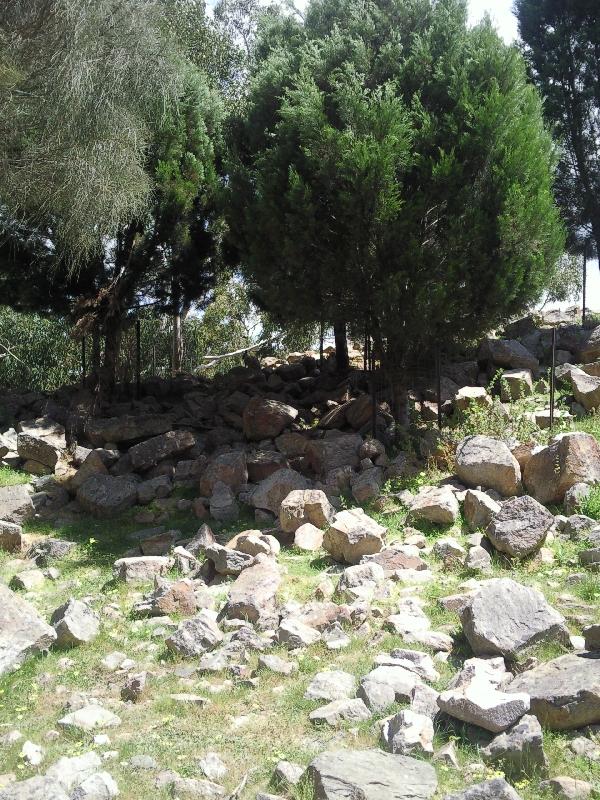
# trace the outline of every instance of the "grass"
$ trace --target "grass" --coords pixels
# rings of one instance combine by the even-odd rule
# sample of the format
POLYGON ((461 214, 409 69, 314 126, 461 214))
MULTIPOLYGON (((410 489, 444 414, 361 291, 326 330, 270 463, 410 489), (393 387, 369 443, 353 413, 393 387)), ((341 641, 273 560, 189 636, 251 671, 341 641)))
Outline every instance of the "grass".
POLYGON ((0 488, 10 486, 28 483, 31 479, 31 475, 27 473, 6 466, 0 465, 0 488))
MULTIPOLYGON (((64 735, 47 740, 47 731, 56 730, 71 691, 90 692, 121 717, 122 726, 107 731, 112 743, 98 751, 114 750, 118 755, 104 766, 118 782, 122 796, 128 800, 171 797, 171 789, 154 787, 155 771, 133 771, 126 762, 134 755, 150 755, 162 769, 172 769, 187 777, 202 777, 197 761, 207 750, 217 751, 230 770, 223 783, 230 793, 249 772, 244 798, 258 791, 284 792, 293 800, 312 800, 312 790, 307 781, 288 791, 272 782, 274 764, 283 759, 307 765, 315 754, 331 747, 373 748, 379 745, 378 717, 355 726, 345 725, 338 730, 312 725, 307 716, 318 704, 302 697, 316 671, 341 668, 359 678, 373 667, 376 654, 400 647, 428 650, 420 645, 410 645, 384 629, 384 617, 395 609, 407 590, 401 582, 393 586, 389 596, 372 603, 382 613, 369 619, 371 633, 366 638, 353 634, 349 648, 330 652, 321 642, 298 655, 299 671, 288 678, 260 669, 257 688, 250 688, 229 674, 194 674, 189 678, 178 678, 174 671, 181 665, 195 665, 167 652, 154 627, 143 621, 134 624, 130 613, 133 603, 147 587, 117 585, 112 577, 112 563, 132 546, 131 535, 142 527, 131 513, 108 523, 83 516, 77 522, 57 527, 39 519, 26 525, 26 533, 32 538, 50 535, 77 543, 70 555, 59 563, 60 579, 47 582, 29 598, 45 618, 70 595, 89 598, 103 620, 100 636, 90 645, 32 658, 18 672, 0 679, 0 735, 15 726, 23 733, 24 740, 0 751, 3 772, 14 771, 20 779, 37 773, 18 756, 25 738, 40 744, 47 750, 41 772, 61 756, 81 754, 93 746, 91 735, 64 735), (124 677, 101 669, 102 657, 118 649, 136 661, 135 671, 148 670, 148 687, 142 702, 133 705, 120 703, 120 690, 124 677), (212 701, 204 708, 182 705, 169 697, 182 692, 202 694, 212 701)), ((557 540, 549 545, 555 562, 541 565, 532 559, 517 563, 494 557, 491 577, 507 577, 537 588, 567 616, 572 632, 580 635, 581 625, 561 599, 565 594, 599 618, 600 576, 589 574, 580 583, 567 583, 568 574, 581 571, 576 556, 583 543, 557 540)), ((464 591, 464 583, 474 576, 459 567, 448 570, 430 554, 424 554, 436 578, 409 591, 422 598, 433 629, 449 630, 457 636, 457 645, 448 662, 435 663, 440 676, 435 688, 442 691, 470 652, 461 634, 458 614, 442 609, 439 598, 464 591)), ((324 555, 283 548, 278 560, 284 574, 279 602, 307 602, 327 574, 335 581, 339 568, 324 555)), ((498 773, 482 764, 477 744, 469 740, 465 727, 457 724, 438 729, 435 746, 454 741, 460 769, 435 763, 440 786, 436 799, 498 773)), ((568 746, 570 733, 544 733, 551 775, 569 775, 600 785, 600 765, 573 755, 568 746)), ((439 537, 452 535, 466 547, 467 530, 461 518, 447 529, 408 519, 405 507, 388 514, 367 509, 388 531, 388 541, 402 541, 408 524, 423 532, 430 548, 439 537)), ((447 476, 438 469, 427 469, 385 487, 390 493, 406 489, 414 492, 447 476)), ((167 527, 180 530, 183 536, 194 534, 200 524, 189 512, 170 515, 167 527)), ((222 543, 240 531, 257 527, 250 514, 235 525, 214 529, 222 543)), ((517 788, 523 800, 542 799, 535 774, 519 781, 517 788)), ((553 642, 535 646, 529 654, 544 662, 564 652, 553 642)), ((0 552, 0 580, 8 581, 14 571, 13 556, 0 552)), ((29 477, 0 467, 0 485, 23 482, 29 477)), ((257 669, 258 653, 249 655, 249 669, 257 669)), ((282 648, 274 648, 272 652, 291 658, 282 648)))

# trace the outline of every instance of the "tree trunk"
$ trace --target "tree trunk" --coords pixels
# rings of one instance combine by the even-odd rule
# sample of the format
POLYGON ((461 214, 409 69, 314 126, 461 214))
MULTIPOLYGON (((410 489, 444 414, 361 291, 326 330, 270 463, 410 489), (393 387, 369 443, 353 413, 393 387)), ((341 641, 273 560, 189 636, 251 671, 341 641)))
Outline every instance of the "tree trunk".
POLYGON ((334 333, 336 353, 336 363, 338 372, 347 372, 350 366, 349 361, 347 338, 347 328, 345 322, 336 322, 334 325, 334 333))
POLYGON ((181 372, 182 368, 183 350, 182 327, 182 319, 180 309, 176 308, 173 315, 172 357, 172 377, 174 377, 181 372))
POLYGON ((109 397, 113 392, 116 382, 116 377, 122 334, 122 323, 121 319, 113 318, 107 326, 105 338, 105 344, 104 359, 100 377, 100 390, 103 397, 109 397))

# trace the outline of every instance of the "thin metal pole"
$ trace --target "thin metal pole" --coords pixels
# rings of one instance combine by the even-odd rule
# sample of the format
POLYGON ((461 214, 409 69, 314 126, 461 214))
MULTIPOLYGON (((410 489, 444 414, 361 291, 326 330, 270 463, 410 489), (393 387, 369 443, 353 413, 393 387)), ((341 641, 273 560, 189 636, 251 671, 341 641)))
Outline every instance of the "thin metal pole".
POLYGON ((141 323, 139 319, 136 319, 136 394, 138 401, 141 396, 141 323))
POLYGON ((322 371, 323 367, 324 353, 324 323, 322 320, 320 323, 320 330, 319 353, 319 367, 322 371))
POLYGON ((371 397, 372 435, 374 439, 377 438, 376 424, 377 420, 377 405, 376 401, 375 378, 375 374, 372 370, 370 374, 371 393, 371 397))
POLYGON ((86 363, 86 337, 82 337, 81 350, 82 374, 82 380, 85 380, 87 372, 86 363))
POLYGON ((439 347, 436 352, 436 366, 437 400, 438 429, 441 431, 443 426, 442 419, 442 403, 441 380, 441 355, 439 347))
POLYGON ((550 430, 552 430, 554 423, 554 413, 555 391, 555 378, 556 356, 556 328, 552 328, 552 355, 550 381, 550 430))
POLYGON ((582 322, 582 327, 585 327, 586 321, 586 294, 587 272, 587 259, 588 241, 586 240, 584 245, 583 264, 583 295, 582 322))

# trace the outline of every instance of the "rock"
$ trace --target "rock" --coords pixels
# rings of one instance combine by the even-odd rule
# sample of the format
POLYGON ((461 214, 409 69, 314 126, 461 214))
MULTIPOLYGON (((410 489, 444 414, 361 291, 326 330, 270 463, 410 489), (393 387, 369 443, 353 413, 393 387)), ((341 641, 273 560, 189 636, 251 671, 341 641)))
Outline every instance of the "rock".
POLYGON ((56 639, 56 633, 53 628, 46 624, 32 606, 5 586, 0 583, 0 675, 10 672, 18 668, 30 656, 49 649, 56 639))
POLYGON ((463 508, 463 514, 469 528, 473 531, 486 528, 491 521, 494 515, 500 512, 501 506, 487 494, 478 490, 468 489, 465 493, 463 508))
POLYGON ((301 550, 309 552, 315 552, 322 548, 324 532, 311 523, 305 523, 296 529, 294 536, 294 546, 301 550))
POLYGON ((491 407, 493 403, 492 399, 484 387, 469 386, 465 386, 458 391, 454 398, 454 404, 457 410, 464 412, 471 406, 486 407, 491 407))
POLYGON ((83 509, 97 518, 106 519, 115 517, 134 505, 137 500, 137 482, 130 476, 117 476, 97 474, 88 478, 77 490, 77 500, 83 509))
POLYGON ((459 505, 455 495, 447 485, 440 487, 423 487, 409 505, 410 516, 415 519, 422 519, 440 525, 452 525, 458 517, 459 511, 459 505))
POLYGON ((284 532, 293 533, 306 523, 310 523, 318 528, 327 528, 334 516, 335 512, 324 492, 319 490, 293 490, 282 501, 279 513, 280 526, 284 532))
POLYGON ((583 483, 577 483, 572 486, 566 492, 563 501, 564 512, 569 515, 576 514, 584 502, 589 497, 590 491, 590 485, 583 483))
POLYGON ((259 530, 250 530, 236 535, 227 545, 229 547, 252 556, 266 555, 276 557, 280 551, 280 543, 275 537, 268 534, 264 534, 259 530))
POLYGON ((36 767, 40 765, 44 759, 45 752, 41 746, 28 740, 23 745, 20 754, 20 756, 27 765, 30 766, 36 767))
POLYGON ((433 681, 437 681, 440 677, 434 666, 433 660, 429 654, 416 650, 401 648, 395 648, 389 655, 381 654, 376 657, 376 662, 378 665, 391 666, 400 666, 413 672, 424 680, 433 681))
POLYGON ((593 624, 585 627, 583 630, 583 634, 585 638, 585 649, 589 651, 600 651, 600 624, 593 624))
POLYGON ((211 545, 217 543, 214 534, 211 529, 207 524, 203 524, 197 532, 193 539, 187 543, 186 550, 196 557, 205 553, 206 548, 211 545))
POLYGON ((189 658, 202 655, 223 641, 223 637, 212 612, 203 609, 196 617, 182 621, 175 632, 166 639, 165 643, 168 648, 182 656, 189 658))
POLYGON ((588 782, 564 776, 558 776, 549 780, 543 781, 540 785, 540 791, 548 792, 559 800, 585 800, 590 797, 594 786, 588 782))
POLYGON ((492 568, 492 561, 490 553, 483 546, 472 546, 469 549, 464 562, 464 567, 467 569, 479 572, 489 572, 492 568))
POLYGON ((85 731, 93 731, 93 730, 119 726, 121 723, 121 719, 113 713, 99 705, 92 704, 79 709, 68 714, 58 721, 58 725, 66 729, 73 729, 85 731))
POLYGON ((238 575, 245 569, 253 565, 255 560, 253 556, 215 543, 205 548, 205 557, 213 562, 217 573, 223 575, 238 575))
POLYGON ((501 398, 502 402, 508 403, 533 394, 533 377, 530 369, 513 369, 511 370, 506 370, 502 373, 501 384, 501 398))
POLYGON ((524 469, 524 481, 526 489, 536 499, 543 504, 561 503, 567 491, 576 484, 581 483, 591 484, 600 482, 600 444, 592 435, 577 432, 558 435, 549 446, 535 451, 524 469))
POLYGON ((383 712, 395 702, 396 695, 393 687, 388 684, 380 683, 381 682, 364 679, 361 682, 357 691, 357 695, 373 713, 383 712))
POLYGON ((134 605, 133 611, 137 615, 154 617, 175 614, 183 616, 191 616, 196 613, 197 605, 193 583, 189 580, 184 579, 173 582, 167 580, 157 575, 154 582, 154 590, 134 605))
POLYGON ((249 441, 259 441, 277 437, 294 422, 298 415, 298 411, 294 408, 278 401, 260 397, 254 397, 246 405, 243 414, 243 433, 249 441))
POLYGON ((26 569, 13 576, 10 582, 11 589, 20 589, 29 592, 34 591, 44 585, 45 579, 44 573, 38 569, 26 569))
POLYGON ((84 781, 99 771, 102 762, 98 754, 93 751, 89 751, 78 756, 70 757, 62 757, 52 764, 46 772, 46 777, 50 778, 60 784, 64 790, 70 794, 84 781))
POLYGON ((383 546, 383 538, 387 529, 379 524, 365 513, 361 508, 338 512, 333 519, 331 526, 324 535, 323 546, 330 554, 334 560, 357 565, 364 556, 379 552, 383 546))
POLYGON ((326 723, 333 727, 338 726, 341 722, 345 721, 354 723, 370 719, 371 713, 363 701, 359 697, 354 699, 345 699, 333 701, 313 711, 309 715, 310 721, 314 723, 326 723))
POLYGON ((27 485, 19 484, 17 485, 0 487, 0 520, 20 524, 26 520, 33 516, 34 510, 30 492, 27 485))
POLYGON ((521 473, 519 464, 505 443, 490 437, 477 435, 468 437, 459 443, 456 453, 456 473, 459 479, 468 486, 476 488, 480 485, 488 489, 493 489, 505 497, 509 497, 520 493, 521 487, 521 473))
POLYGON ((10 783, 4 788, 0 790, 0 800, 70 800, 69 796, 57 781, 48 777, 36 776, 23 781, 10 783))
POLYGON ((361 684, 366 683, 379 683, 388 686, 394 691, 395 697, 397 702, 409 702, 413 691, 416 685, 420 683, 420 679, 415 672, 399 665, 393 666, 382 665, 376 667, 361 679, 361 684))
POLYGON ((215 482, 210 499, 210 513, 212 518, 223 523, 230 523, 238 520, 240 513, 239 507, 232 489, 226 484, 222 482, 215 482))
POLYGON ((119 795, 119 790, 117 784, 108 772, 104 771, 95 774, 86 779, 77 787, 72 796, 71 800, 112 800, 119 795))
POLYGON ((171 565, 170 559, 163 556, 142 556, 118 559, 114 564, 113 569, 113 574, 116 580, 120 580, 126 583, 148 582, 153 581, 156 576, 164 576, 168 571, 171 565))
POLYGON ((529 495, 510 499, 503 503, 499 512, 495 514, 487 528, 486 533, 496 550, 518 558, 522 558, 536 551, 543 545, 547 534, 554 522, 554 517, 547 509, 529 495))
POLYGON ((138 505, 148 505, 156 499, 167 497, 173 492, 173 485, 171 479, 165 475, 161 475, 142 482, 137 485, 137 501, 138 505))
POLYGON ((405 709, 386 721, 382 729, 382 739, 390 753, 403 755, 420 754, 432 754, 434 731, 432 721, 428 716, 414 712, 410 709, 405 709))
POLYGON ((203 757, 199 759, 198 764, 203 773, 209 780, 214 781, 222 779, 226 776, 228 769, 218 754, 214 752, 207 752, 203 757))
POLYGON ((257 563, 242 571, 238 576, 229 591, 225 612, 228 618, 239 619, 245 619, 253 623, 272 618, 276 607, 276 597, 281 581, 281 577, 277 563, 263 555, 257 563))
POLYGON ((98 635, 100 628, 100 621, 98 616, 87 604, 82 601, 71 598, 68 602, 56 609, 52 615, 51 622, 56 632, 57 637, 56 644, 62 647, 84 644, 93 641, 98 635))
POLYGON ((515 369, 525 369, 535 371, 539 368, 539 361, 532 353, 517 340, 503 339, 492 339, 490 338, 483 341, 480 347, 478 360, 488 360, 497 366, 515 369))
POLYGON ((480 750, 485 763, 498 764, 504 773, 511 778, 516 778, 534 773, 545 775, 548 767, 546 758, 543 748, 543 737, 541 725, 534 715, 525 715, 512 727, 494 738, 490 744, 480 750))
POLYGON ((570 377, 573 390, 573 394, 577 402, 588 412, 596 410, 600 404, 600 378, 598 377, 589 375, 582 371, 575 369, 570 372, 570 377))
POLYGON ((399 571, 407 570, 424 571, 428 569, 427 563, 418 555, 414 552, 414 547, 398 545, 391 545, 384 548, 377 553, 364 556, 359 563, 374 563, 379 565, 383 568, 385 577, 390 577, 395 575, 399 571))
POLYGON ((356 682, 354 676, 349 673, 338 670, 316 673, 304 694, 304 699, 313 700, 327 700, 331 701, 349 699, 354 696, 356 689, 356 682))
POLYGON ((465 548, 453 537, 447 537, 436 540, 432 552, 436 557, 443 561, 445 567, 448 569, 463 562, 466 554, 465 548))
POLYGON ((478 784, 471 786, 462 792, 445 795, 444 800, 521 800, 520 795, 502 778, 494 778, 494 779, 478 784))
POLYGON ((484 678, 477 677, 467 684, 443 691, 438 698, 438 707, 448 715, 467 723, 476 725, 495 734, 505 730, 516 723, 530 708, 529 695, 522 693, 507 694, 501 691, 484 678))
POLYGON ((6 521, 0 520, 0 550, 7 552, 20 553, 22 548, 22 529, 20 525, 6 521))
POLYGON ((285 498, 294 490, 305 490, 309 486, 307 479, 299 473, 291 469, 282 469, 275 472, 256 486, 250 501, 255 508, 269 511, 278 516, 281 505, 285 498))
POLYGON ((358 475, 352 482, 352 492, 355 502, 365 504, 374 500, 379 496, 384 480, 384 471, 379 467, 371 467, 358 475))
POLYGON ((59 435, 41 436, 28 433, 19 433, 17 437, 17 452, 21 459, 25 461, 31 460, 50 468, 53 470, 61 456, 63 451, 66 446, 64 435, 59 435))
POLYGON ((136 703, 142 698, 146 685, 148 673, 144 671, 143 672, 129 675, 120 691, 121 699, 126 702, 131 702, 136 703))
POLYGON ((90 418, 86 423, 86 434, 94 446, 101 446, 105 443, 110 442, 118 443, 123 442, 132 442, 165 433, 172 428, 173 418, 166 414, 138 414, 131 416, 125 415, 112 418, 90 418))
POLYGON ((437 778, 434 768, 426 762, 405 756, 399 756, 375 750, 343 750, 322 752, 307 767, 307 778, 313 790, 315 800, 348 800, 348 798, 360 798, 360 800, 429 800, 434 794, 437 788, 437 778))
POLYGON ((305 772, 305 768, 300 765, 287 761, 280 761, 276 766, 274 772, 274 777, 276 781, 285 786, 297 786, 305 772))
POLYGON ((230 451, 215 456, 206 468, 201 477, 199 485, 199 491, 202 496, 208 497, 212 495, 215 486, 218 482, 228 485, 235 493, 243 485, 247 484, 248 476, 246 457, 244 451, 230 451))
POLYGON ((583 757, 591 761, 600 762, 600 746, 585 736, 577 736, 570 741, 569 746, 571 750, 575 755, 583 757))
POLYGON ((26 558, 34 561, 39 567, 47 567, 53 562, 64 558, 76 547, 76 543, 60 539, 55 539, 49 537, 35 541, 31 546, 27 552, 26 558))
POLYGON ((258 666, 269 670, 269 671, 288 676, 298 672, 298 663, 287 661, 275 655, 261 655, 258 662, 258 666))
POLYGON ((305 455, 309 464, 315 473, 323 476, 330 472, 340 468, 350 467, 355 468, 359 466, 359 451, 363 443, 362 437, 357 434, 338 434, 323 439, 309 441, 305 451, 305 455))
POLYGON ((290 617, 281 621, 277 631, 277 641, 290 649, 295 649, 309 646, 320 640, 321 636, 320 632, 314 628, 290 617))
POLYGON ((524 586, 509 579, 492 579, 484 582, 460 614, 461 621, 465 635, 474 653, 479 656, 502 655, 511 659, 524 649, 542 641, 559 641, 568 646, 569 636, 563 617, 548 604, 542 594, 533 588, 524 586))
POLYGON ((525 692, 531 696, 531 711, 545 728, 556 730, 576 729, 589 725, 600 723, 600 657, 595 654, 578 653, 561 656, 527 671, 513 679, 506 688, 506 692, 525 692))
POLYGON ((143 472, 151 468, 164 459, 181 455, 195 445, 196 441, 194 434, 184 430, 179 430, 168 432, 148 439, 130 448, 128 452, 133 469, 138 472, 143 472))

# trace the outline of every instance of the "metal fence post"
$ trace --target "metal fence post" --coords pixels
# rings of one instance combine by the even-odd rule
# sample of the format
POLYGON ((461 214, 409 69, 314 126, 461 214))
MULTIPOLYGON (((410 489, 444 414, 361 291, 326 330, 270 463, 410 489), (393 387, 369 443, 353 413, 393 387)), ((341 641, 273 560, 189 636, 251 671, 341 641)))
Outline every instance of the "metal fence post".
POLYGON ((81 342, 81 353, 82 375, 82 380, 85 381, 87 371, 86 364, 86 337, 84 336, 81 342))
POLYGON ((443 426, 442 415, 442 402, 441 379, 441 355, 439 347, 436 351, 436 372, 437 406, 438 428, 441 432, 443 426))
POLYGON ((586 321, 586 294, 587 272, 587 261, 588 241, 586 240, 584 245, 583 262, 583 294, 582 305, 583 303, 582 312, 582 327, 585 327, 586 321))
POLYGON ((555 378, 556 356, 556 329, 555 326, 552 330, 552 356, 551 363, 550 386, 550 430, 552 430, 554 425, 554 414, 555 392, 555 378))

